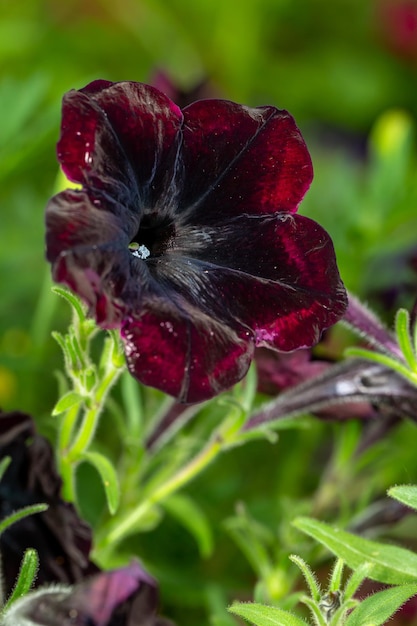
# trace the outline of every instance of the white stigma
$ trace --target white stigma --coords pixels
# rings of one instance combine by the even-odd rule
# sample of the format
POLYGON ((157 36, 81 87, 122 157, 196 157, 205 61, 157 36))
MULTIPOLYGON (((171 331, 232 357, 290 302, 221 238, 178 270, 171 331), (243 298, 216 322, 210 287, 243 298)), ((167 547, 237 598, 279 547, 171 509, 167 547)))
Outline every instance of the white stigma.
POLYGON ((133 256, 134 256, 142 260, 144 260, 150 256, 150 252, 148 248, 144 245, 140 245, 136 242, 133 242, 129 244, 129 249, 133 256))

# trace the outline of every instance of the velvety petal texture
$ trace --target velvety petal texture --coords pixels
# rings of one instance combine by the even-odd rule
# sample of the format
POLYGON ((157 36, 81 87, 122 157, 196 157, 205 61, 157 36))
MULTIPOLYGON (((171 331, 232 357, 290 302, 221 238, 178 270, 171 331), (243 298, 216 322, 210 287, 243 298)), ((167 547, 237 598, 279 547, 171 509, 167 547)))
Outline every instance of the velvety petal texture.
POLYGON ((79 91, 73 90, 64 96, 61 135, 58 145, 58 157, 65 174, 82 188, 64 191, 50 200, 46 212, 48 260, 52 263, 54 279, 69 286, 87 302, 91 314, 103 328, 118 328, 125 343, 128 368, 138 380, 167 392, 183 402, 199 402, 220 393, 244 377, 258 345, 286 352, 316 344, 323 330, 337 321, 346 309, 346 294, 338 272, 331 238, 317 223, 295 213, 313 177, 310 155, 292 116, 271 106, 251 108, 225 100, 211 99, 196 102, 181 110, 160 91, 141 83, 96 81, 79 91))
POLYGON ((13 626, 20 624, 39 626, 175 626, 172 622, 157 615, 158 599, 158 588, 155 582, 136 561, 127 566, 116 570, 98 573, 90 578, 79 583, 73 587, 62 586, 46 587, 26 596, 14 603, 5 617, 4 626, 13 626))
POLYGON ((27 517, 10 526, 0 537, 0 546, 3 593, 7 597, 15 586, 21 563, 22 556, 27 548, 35 548, 39 554, 40 564, 36 579, 36 586, 52 582, 75 583, 99 570, 89 559, 91 544, 91 531, 88 525, 79 518, 72 504, 63 501, 60 494, 62 482, 56 470, 53 449, 45 438, 37 434, 31 416, 15 411, 7 413, 0 412, 0 460, 10 456, 10 463, 0 483, 0 520, 23 507, 39 503, 46 503, 49 507, 45 512, 27 517))

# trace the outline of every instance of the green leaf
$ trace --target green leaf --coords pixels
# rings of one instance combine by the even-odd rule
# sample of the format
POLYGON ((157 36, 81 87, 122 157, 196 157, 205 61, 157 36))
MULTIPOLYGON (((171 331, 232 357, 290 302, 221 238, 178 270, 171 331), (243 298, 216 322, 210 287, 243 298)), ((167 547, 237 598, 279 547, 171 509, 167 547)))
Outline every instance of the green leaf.
POLYGON ((409 369, 406 364, 394 357, 370 350, 357 347, 350 347, 345 350, 344 355, 350 357, 356 357, 366 359, 366 360, 381 364, 391 369, 408 380, 415 386, 417 383, 417 373, 409 369))
POLYGON ((417 584, 406 584, 408 585, 398 586, 378 592, 368 597, 357 606, 347 619, 345 626, 379 626, 385 623, 408 599, 417 594, 417 584))
POLYGON ((344 563, 342 559, 337 559, 334 566, 332 571, 331 578, 328 589, 329 592, 337 592, 341 588, 342 584, 342 580, 344 567, 344 563))
POLYGON ((162 501, 161 505, 168 513, 174 517, 192 534, 196 541, 199 548, 200 553, 202 557, 209 557, 212 552, 214 543, 212 531, 207 519, 200 507, 198 507, 192 499, 182 494, 174 494, 162 501))
POLYGON ((56 416, 61 414, 65 412, 71 408, 82 403, 84 398, 74 391, 69 391, 63 395, 58 401, 54 407, 52 411, 52 416, 56 416))
POLYGON ((260 579, 265 580, 269 578, 273 569, 269 548, 274 544, 275 539, 273 533, 266 527, 252 518, 247 511, 244 505, 240 504, 237 508, 237 516, 225 520, 224 525, 252 567, 254 571, 260 579))
POLYGON ((313 600, 318 601, 320 600, 321 592, 319 583, 314 573, 306 562, 302 558, 297 555, 290 555, 289 559, 298 566, 302 573, 308 586, 311 597, 313 600))
POLYGON ((1 520, 0 525, 0 536, 8 527, 24 518, 34 514, 44 512, 49 508, 47 504, 39 503, 41 504, 36 504, 25 507, 11 514, 5 518, 1 520))
POLYGON ((354 570, 347 581, 344 590, 344 595, 345 601, 351 599, 357 591, 360 586, 365 579, 366 578, 372 578, 371 573, 373 565, 370 562, 364 563, 354 570))
POLYGON ((416 357, 409 330, 410 326, 410 317, 407 310, 402 308, 397 311, 395 323, 396 335, 398 343, 405 360, 412 371, 416 371, 416 357))
POLYGON ((113 514, 117 511, 120 500, 120 490, 118 478, 116 471, 109 459, 100 453, 96 452, 83 452, 80 460, 88 462, 95 467, 100 476, 101 477, 110 513, 113 514))
POLYGON ((417 486, 413 485, 400 485, 392 487, 388 491, 388 495, 393 498, 406 505, 413 509, 417 510, 417 486))
POLYGON ((3 612, 7 610, 15 601, 24 596, 29 592, 35 580, 39 565, 39 559, 37 551, 31 548, 25 551, 20 568, 18 579, 14 588, 8 600, 2 609, 3 612))
POLYGON ((80 322, 81 323, 85 321, 86 317, 85 307, 79 298, 74 294, 67 289, 66 289, 56 285, 52 287, 53 293, 57 294, 66 300, 71 307, 73 311, 77 316, 80 322))
POLYGON ((252 623, 256 626, 305 626, 307 622, 287 612, 277 608, 255 603, 234 603, 228 610, 238 616, 252 623))
POLYGON ((373 580, 389 584, 403 584, 417 581, 417 555, 410 551, 403 548, 391 545, 386 545, 362 538, 319 521, 309 518, 300 517, 293 522, 294 526, 325 546, 334 554, 345 561, 348 566, 354 570, 367 562, 372 564, 370 576, 373 580))
POLYGON ((0 482, 3 477, 11 461, 11 457, 9 456, 5 456, 0 462, 0 482))

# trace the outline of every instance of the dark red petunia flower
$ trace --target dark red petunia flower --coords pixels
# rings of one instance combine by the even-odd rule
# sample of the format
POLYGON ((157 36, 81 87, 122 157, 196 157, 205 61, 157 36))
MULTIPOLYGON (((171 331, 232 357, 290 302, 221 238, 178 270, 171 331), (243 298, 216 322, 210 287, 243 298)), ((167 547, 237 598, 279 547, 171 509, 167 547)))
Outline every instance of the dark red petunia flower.
POLYGON ((312 351, 308 349, 300 350, 289 353, 280 353, 261 348, 255 352, 255 356, 257 368, 258 386, 259 391, 268 395, 275 395, 280 392, 299 384, 305 381, 318 376, 331 366, 331 362, 318 359, 313 359, 312 351))
POLYGON ((157 615, 158 599, 158 589, 155 581, 134 561, 129 566, 116 570, 100 573, 71 587, 60 586, 40 589, 35 593, 26 596, 12 605, 10 612, 5 617, 5 626, 11 626, 20 623, 37 626, 174 626, 172 622, 157 615))
POLYGON ((184 402, 197 402, 212 397, 244 378, 257 345, 287 351, 316 344, 323 329, 338 321, 346 307, 346 294, 338 272, 331 238, 316 222, 295 213, 312 180, 312 164, 305 144, 290 114, 270 106, 251 108, 223 100, 198 100, 182 110, 154 87, 132 82, 114 83, 100 80, 65 95, 58 158, 67 177, 82 187, 65 191, 52 198, 47 207, 47 259, 52 263, 54 279, 69 286, 85 300, 100 327, 120 329, 130 372, 143 383, 160 389, 184 402))
POLYGON ((0 537, 0 548, 3 591, 6 597, 10 594, 16 582, 23 554, 27 548, 35 548, 39 554, 40 564, 36 581, 36 586, 51 582, 75 583, 99 570, 89 559, 91 544, 91 532, 89 526, 79 518, 73 506, 63 501, 60 495, 62 482, 56 471, 53 451, 48 441, 36 433, 31 417, 18 411, 8 413, 0 413, 0 460, 9 456, 11 461, 0 483, 0 520, 23 507, 39 503, 46 503, 50 507, 45 512, 27 517, 10 526, 0 537))

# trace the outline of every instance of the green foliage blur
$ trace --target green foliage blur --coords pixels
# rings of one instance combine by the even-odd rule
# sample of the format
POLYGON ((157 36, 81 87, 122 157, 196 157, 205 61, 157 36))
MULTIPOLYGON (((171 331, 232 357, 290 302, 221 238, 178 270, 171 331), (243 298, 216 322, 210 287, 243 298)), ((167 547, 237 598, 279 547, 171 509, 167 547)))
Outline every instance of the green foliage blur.
MULTIPOLYGON (((0 0, 0 408, 26 410, 36 417, 43 432, 54 433, 50 412, 58 396, 54 370, 61 368, 61 356, 50 335, 52 329, 62 329, 68 321, 67 310, 50 291, 49 267, 44 258, 44 206, 56 188, 58 172, 55 151, 60 122, 60 104, 63 93, 97 78, 154 82, 165 76, 179 92, 186 93, 201 85, 205 96, 227 98, 252 106, 271 104, 290 111, 301 128, 312 155, 316 178, 299 211, 319 221, 332 235, 342 276, 348 288, 374 306, 390 325, 396 306, 411 306, 417 292, 417 146, 414 134, 417 116, 417 31, 394 6, 412 6, 417 16, 417 3, 398 0, 66 0, 0 0)), ((414 449, 415 425, 404 422, 370 453, 351 464, 346 460, 358 441, 357 424, 336 427, 311 420, 308 427, 281 433, 278 446, 258 441, 226 455, 188 488, 188 494, 197 501, 212 525, 216 549, 204 560, 187 531, 172 515, 150 534, 138 536, 131 546, 161 582, 163 602, 182 626, 207 623, 206 609, 216 626, 229 626, 237 622, 222 609, 233 599, 249 599, 261 573, 252 569, 238 547, 236 525, 255 534, 270 555, 270 596, 280 597, 290 585, 283 572, 282 561, 304 541, 287 525, 296 514, 312 513, 312 504, 326 516, 333 512, 341 524, 395 482, 417 482, 417 463, 414 449)))

